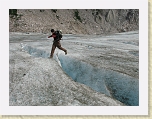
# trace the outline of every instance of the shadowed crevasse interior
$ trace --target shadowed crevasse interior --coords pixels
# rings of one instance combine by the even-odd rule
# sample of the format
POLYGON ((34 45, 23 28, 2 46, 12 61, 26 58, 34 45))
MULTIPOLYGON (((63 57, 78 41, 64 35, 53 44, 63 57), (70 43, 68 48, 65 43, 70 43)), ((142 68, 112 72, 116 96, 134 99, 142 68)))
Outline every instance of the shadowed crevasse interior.
POLYGON ((140 105, 139 104, 139 80, 125 74, 120 73, 115 71, 102 68, 93 67, 93 66, 84 62, 78 60, 71 57, 66 56, 62 54, 58 54, 59 59, 63 70, 75 81, 81 83, 82 83, 90 87, 94 90, 105 94, 118 100, 122 102, 127 105, 136 106, 140 105))

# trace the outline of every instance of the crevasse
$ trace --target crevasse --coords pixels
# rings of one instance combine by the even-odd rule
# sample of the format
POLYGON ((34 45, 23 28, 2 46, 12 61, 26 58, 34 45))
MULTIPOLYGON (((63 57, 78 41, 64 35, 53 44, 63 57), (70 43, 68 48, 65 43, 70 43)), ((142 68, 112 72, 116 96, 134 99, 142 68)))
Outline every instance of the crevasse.
MULTIPOLYGON (((136 79, 125 74, 120 73, 115 71, 102 68, 93 67, 91 64, 88 64, 77 59, 75 59, 69 55, 67 55, 67 56, 60 52, 58 52, 58 53, 54 55, 54 58, 59 64, 65 72, 67 74, 75 81, 86 85, 93 89, 94 90, 105 94, 124 103, 124 104, 134 106, 138 106, 139 104, 139 88, 138 83, 139 85, 139 80, 136 79)), ((48 58, 50 53, 49 53, 45 51, 34 48, 25 44, 21 44, 22 49, 23 49, 28 52, 31 56, 36 57, 48 58)))

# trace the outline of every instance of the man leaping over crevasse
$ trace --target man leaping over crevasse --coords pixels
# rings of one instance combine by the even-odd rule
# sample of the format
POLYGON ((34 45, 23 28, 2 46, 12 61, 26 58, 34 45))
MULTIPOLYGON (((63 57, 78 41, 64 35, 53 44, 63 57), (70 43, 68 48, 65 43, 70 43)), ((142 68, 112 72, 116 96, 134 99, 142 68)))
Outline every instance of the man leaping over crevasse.
POLYGON ((65 53, 65 56, 67 54, 67 50, 62 47, 61 46, 60 39, 61 41, 62 35, 60 32, 62 31, 56 31, 53 29, 51 29, 51 31, 52 35, 50 36, 48 36, 48 38, 53 37, 54 39, 51 52, 50 57, 51 59, 53 56, 54 52, 57 46, 61 51, 62 49, 65 53))

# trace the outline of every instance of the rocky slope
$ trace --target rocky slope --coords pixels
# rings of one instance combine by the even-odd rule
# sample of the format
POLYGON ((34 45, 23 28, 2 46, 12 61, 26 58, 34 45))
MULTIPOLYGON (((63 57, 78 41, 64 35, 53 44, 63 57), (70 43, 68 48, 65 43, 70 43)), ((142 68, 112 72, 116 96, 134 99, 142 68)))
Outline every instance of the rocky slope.
POLYGON ((103 34, 121 32, 137 30, 139 29, 139 10, 129 9, 116 9, 118 10, 112 9, 61 9, 20 9, 16 10, 14 9, 10 9, 9 16, 9 31, 12 32, 31 32, 46 33, 50 32, 51 27, 52 28, 62 30, 64 34, 103 34))

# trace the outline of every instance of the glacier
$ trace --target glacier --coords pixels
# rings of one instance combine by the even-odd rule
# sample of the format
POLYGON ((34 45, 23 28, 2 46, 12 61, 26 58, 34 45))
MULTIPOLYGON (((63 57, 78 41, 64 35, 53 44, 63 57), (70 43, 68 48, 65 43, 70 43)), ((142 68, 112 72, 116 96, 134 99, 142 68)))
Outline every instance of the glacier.
MULTIPOLYGON (((13 53, 13 47, 17 47, 20 51, 22 53, 27 55, 35 61, 38 62, 38 60, 45 62, 51 61, 54 59, 57 63, 56 65, 58 65, 65 73, 68 76, 76 83, 84 85, 98 93, 104 94, 106 96, 114 100, 118 100, 125 105, 132 106, 139 106, 139 78, 138 80, 139 72, 138 66, 139 60, 139 35, 137 30, 133 32, 121 33, 117 34, 105 35, 71 35, 65 34, 61 42, 62 46, 68 50, 68 54, 66 55, 58 49, 56 49, 54 55, 53 59, 49 59, 50 51, 53 39, 49 40, 45 34, 39 34, 33 33, 29 34, 21 33, 10 33, 10 60, 13 53)), ((38 99, 34 98, 29 103, 29 105, 41 105, 40 103, 36 104, 35 100, 47 100, 46 104, 43 102, 44 105, 46 105, 50 102, 51 105, 51 96, 50 101, 44 96, 40 96, 38 99)), ((25 103, 19 103, 15 103, 12 95, 10 90, 10 99, 11 105, 21 104, 25 105, 25 103)), ((56 105, 70 105, 66 103, 61 99, 56 105)), ((85 105, 77 101, 73 101, 76 103, 71 103, 71 105, 85 105)), ((25 72, 21 78, 26 77, 25 72)), ((57 75, 53 78, 59 78, 57 75)), ((12 83, 10 82, 11 89, 12 83)), ((53 70, 50 65, 50 69, 53 70)), ((45 67, 42 67, 44 71, 45 67)), ((27 80, 30 78, 28 76, 27 80)), ((40 84, 35 85, 39 86, 40 84)), ((18 100, 16 97, 16 101, 18 100)), ((26 62, 26 60, 23 61, 26 62)), ((15 83, 12 84, 15 85, 15 83)))

